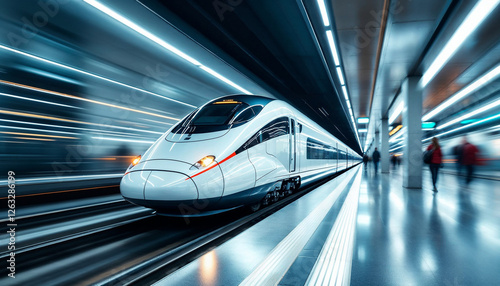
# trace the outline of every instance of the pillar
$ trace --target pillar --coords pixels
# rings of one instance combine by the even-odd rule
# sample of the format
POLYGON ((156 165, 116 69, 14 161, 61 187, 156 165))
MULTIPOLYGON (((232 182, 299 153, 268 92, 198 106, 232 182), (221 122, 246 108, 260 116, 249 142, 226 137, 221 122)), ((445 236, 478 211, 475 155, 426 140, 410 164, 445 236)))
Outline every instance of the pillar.
POLYGON ((389 134, 388 127, 389 129, 388 119, 386 118, 382 118, 382 121, 380 133, 381 140, 380 144, 381 146, 380 150, 381 156, 381 169, 382 173, 389 173, 390 165, 389 144, 389 134))
POLYGON ((419 86, 420 77, 408 77, 403 81, 401 92, 404 101, 403 118, 403 126, 406 130, 405 134, 403 134, 404 141, 403 156, 403 187, 414 189, 422 189, 422 169, 423 165, 422 154, 422 125, 421 121, 422 111, 422 90, 419 86))

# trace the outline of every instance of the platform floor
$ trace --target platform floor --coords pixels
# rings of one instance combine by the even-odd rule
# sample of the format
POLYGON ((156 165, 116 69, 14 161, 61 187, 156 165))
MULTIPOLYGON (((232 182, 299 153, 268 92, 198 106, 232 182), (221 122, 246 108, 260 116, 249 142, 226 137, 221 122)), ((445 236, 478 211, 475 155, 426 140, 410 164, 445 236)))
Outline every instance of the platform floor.
POLYGON ((441 173, 438 182, 438 193, 432 192, 430 173, 425 169, 423 178, 424 188, 416 190, 402 188, 402 167, 393 169, 387 174, 375 174, 371 165, 366 169, 359 166, 315 190, 210 252, 161 280, 156 285, 373 285, 500 285, 500 181, 476 179, 468 186, 463 185, 462 180, 452 175, 441 173))

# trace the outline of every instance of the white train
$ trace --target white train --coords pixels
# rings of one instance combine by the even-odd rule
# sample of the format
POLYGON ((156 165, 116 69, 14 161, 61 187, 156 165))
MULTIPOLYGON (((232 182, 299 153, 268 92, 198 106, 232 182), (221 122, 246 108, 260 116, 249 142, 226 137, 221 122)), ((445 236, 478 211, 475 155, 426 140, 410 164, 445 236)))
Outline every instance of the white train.
POLYGON ((188 216, 208 215, 243 206, 249 206, 255 210, 298 188, 358 163, 361 157, 337 139, 286 102, 253 95, 234 95, 216 99, 195 110, 163 135, 141 156, 137 157, 127 170, 121 181, 120 187, 122 196, 132 203, 154 209, 160 214, 188 216))

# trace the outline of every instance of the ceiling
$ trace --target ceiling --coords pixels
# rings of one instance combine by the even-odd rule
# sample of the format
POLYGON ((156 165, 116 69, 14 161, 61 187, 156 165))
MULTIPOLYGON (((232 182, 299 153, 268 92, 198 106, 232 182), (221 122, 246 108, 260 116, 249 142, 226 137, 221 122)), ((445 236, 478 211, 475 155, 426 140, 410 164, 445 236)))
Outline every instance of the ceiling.
MULTIPOLYGON (((419 76, 423 74, 477 1, 423 0, 361 0, 325 1, 338 50, 354 117, 370 117, 370 123, 355 126, 368 129, 368 133, 359 133, 359 144, 329 48, 317 0, 161 0, 113 1, 101 0, 104 4, 171 44, 253 93, 280 98, 289 102, 355 150, 361 153, 364 146, 371 143, 382 118, 387 118, 393 109, 403 80, 408 76, 419 76)), ((172 124, 191 110, 215 97, 240 91, 211 76, 117 21, 81 1, 59 1, 56 13, 49 13, 46 23, 27 31, 43 8, 37 0, 29 0, 20 5, 13 1, 5 3, 0 18, 1 44, 109 78, 128 85, 120 85, 49 64, 38 62, 21 55, 0 50, 0 72, 3 80, 55 90, 88 98, 159 111, 174 118, 165 123, 172 124), (131 86, 155 93, 152 97, 134 97, 131 86)), ((500 62, 500 10, 498 6, 480 27, 470 35, 462 46, 424 90, 424 114, 473 81, 500 62)), ((71 112, 72 119, 111 120, 115 125, 131 122, 143 129, 161 132, 166 126, 151 124, 156 119, 109 113, 102 106, 76 105, 86 111, 71 112)), ((498 95, 498 79, 489 87, 460 102, 432 120, 439 121, 498 95)), ((400 116, 393 125, 401 123, 400 116)))
MULTIPOLYGON (((334 67, 316 0, 197 1, 193 0, 141 0, 142 4, 152 10, 253 80, 264 86, 278 97, 287 100, 356 150, 360 150, 348 112, 334 67)), ((369 126, 359 124, 358 128, 368 127, 368 138, 360 133, 361 144, 369 143, 375 130, 379 128, 381 118, 387 118, 400 89, 403 80, 408 76, 418 76, 422 75, 477 1, 413 0, 398 1, 382 0, 352 0, 348 1, 326 1, 326 7, 333 24, 349 93, 355 117, 371 117, 369 126)), ((424 90, 424 113, 433 108, 499 62, 500 34, 497 29, 500 25, 500 12, 498 7, 472 35, 424 90)), ((393 125, 401 124, 400 116, 393 125)))

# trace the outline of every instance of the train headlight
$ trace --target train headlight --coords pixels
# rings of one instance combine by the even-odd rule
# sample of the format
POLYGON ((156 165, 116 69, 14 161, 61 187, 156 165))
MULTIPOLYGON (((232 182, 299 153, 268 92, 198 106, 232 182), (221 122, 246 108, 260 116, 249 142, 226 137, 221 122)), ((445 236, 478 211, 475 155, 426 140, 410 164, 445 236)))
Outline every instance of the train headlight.
POLYGON ((193 165, 194 167, 198 168, 202 167, 206 167, 213 163, 215 160, 215 156, 211 155, 207 155, 209 156, 206 156, 201 159, 193 165))
POLYGON ((135 157, 131 164, 133 166, 134 166, 138 164, 141 158, 141 155, 140 155, 136 157, 135 157))

